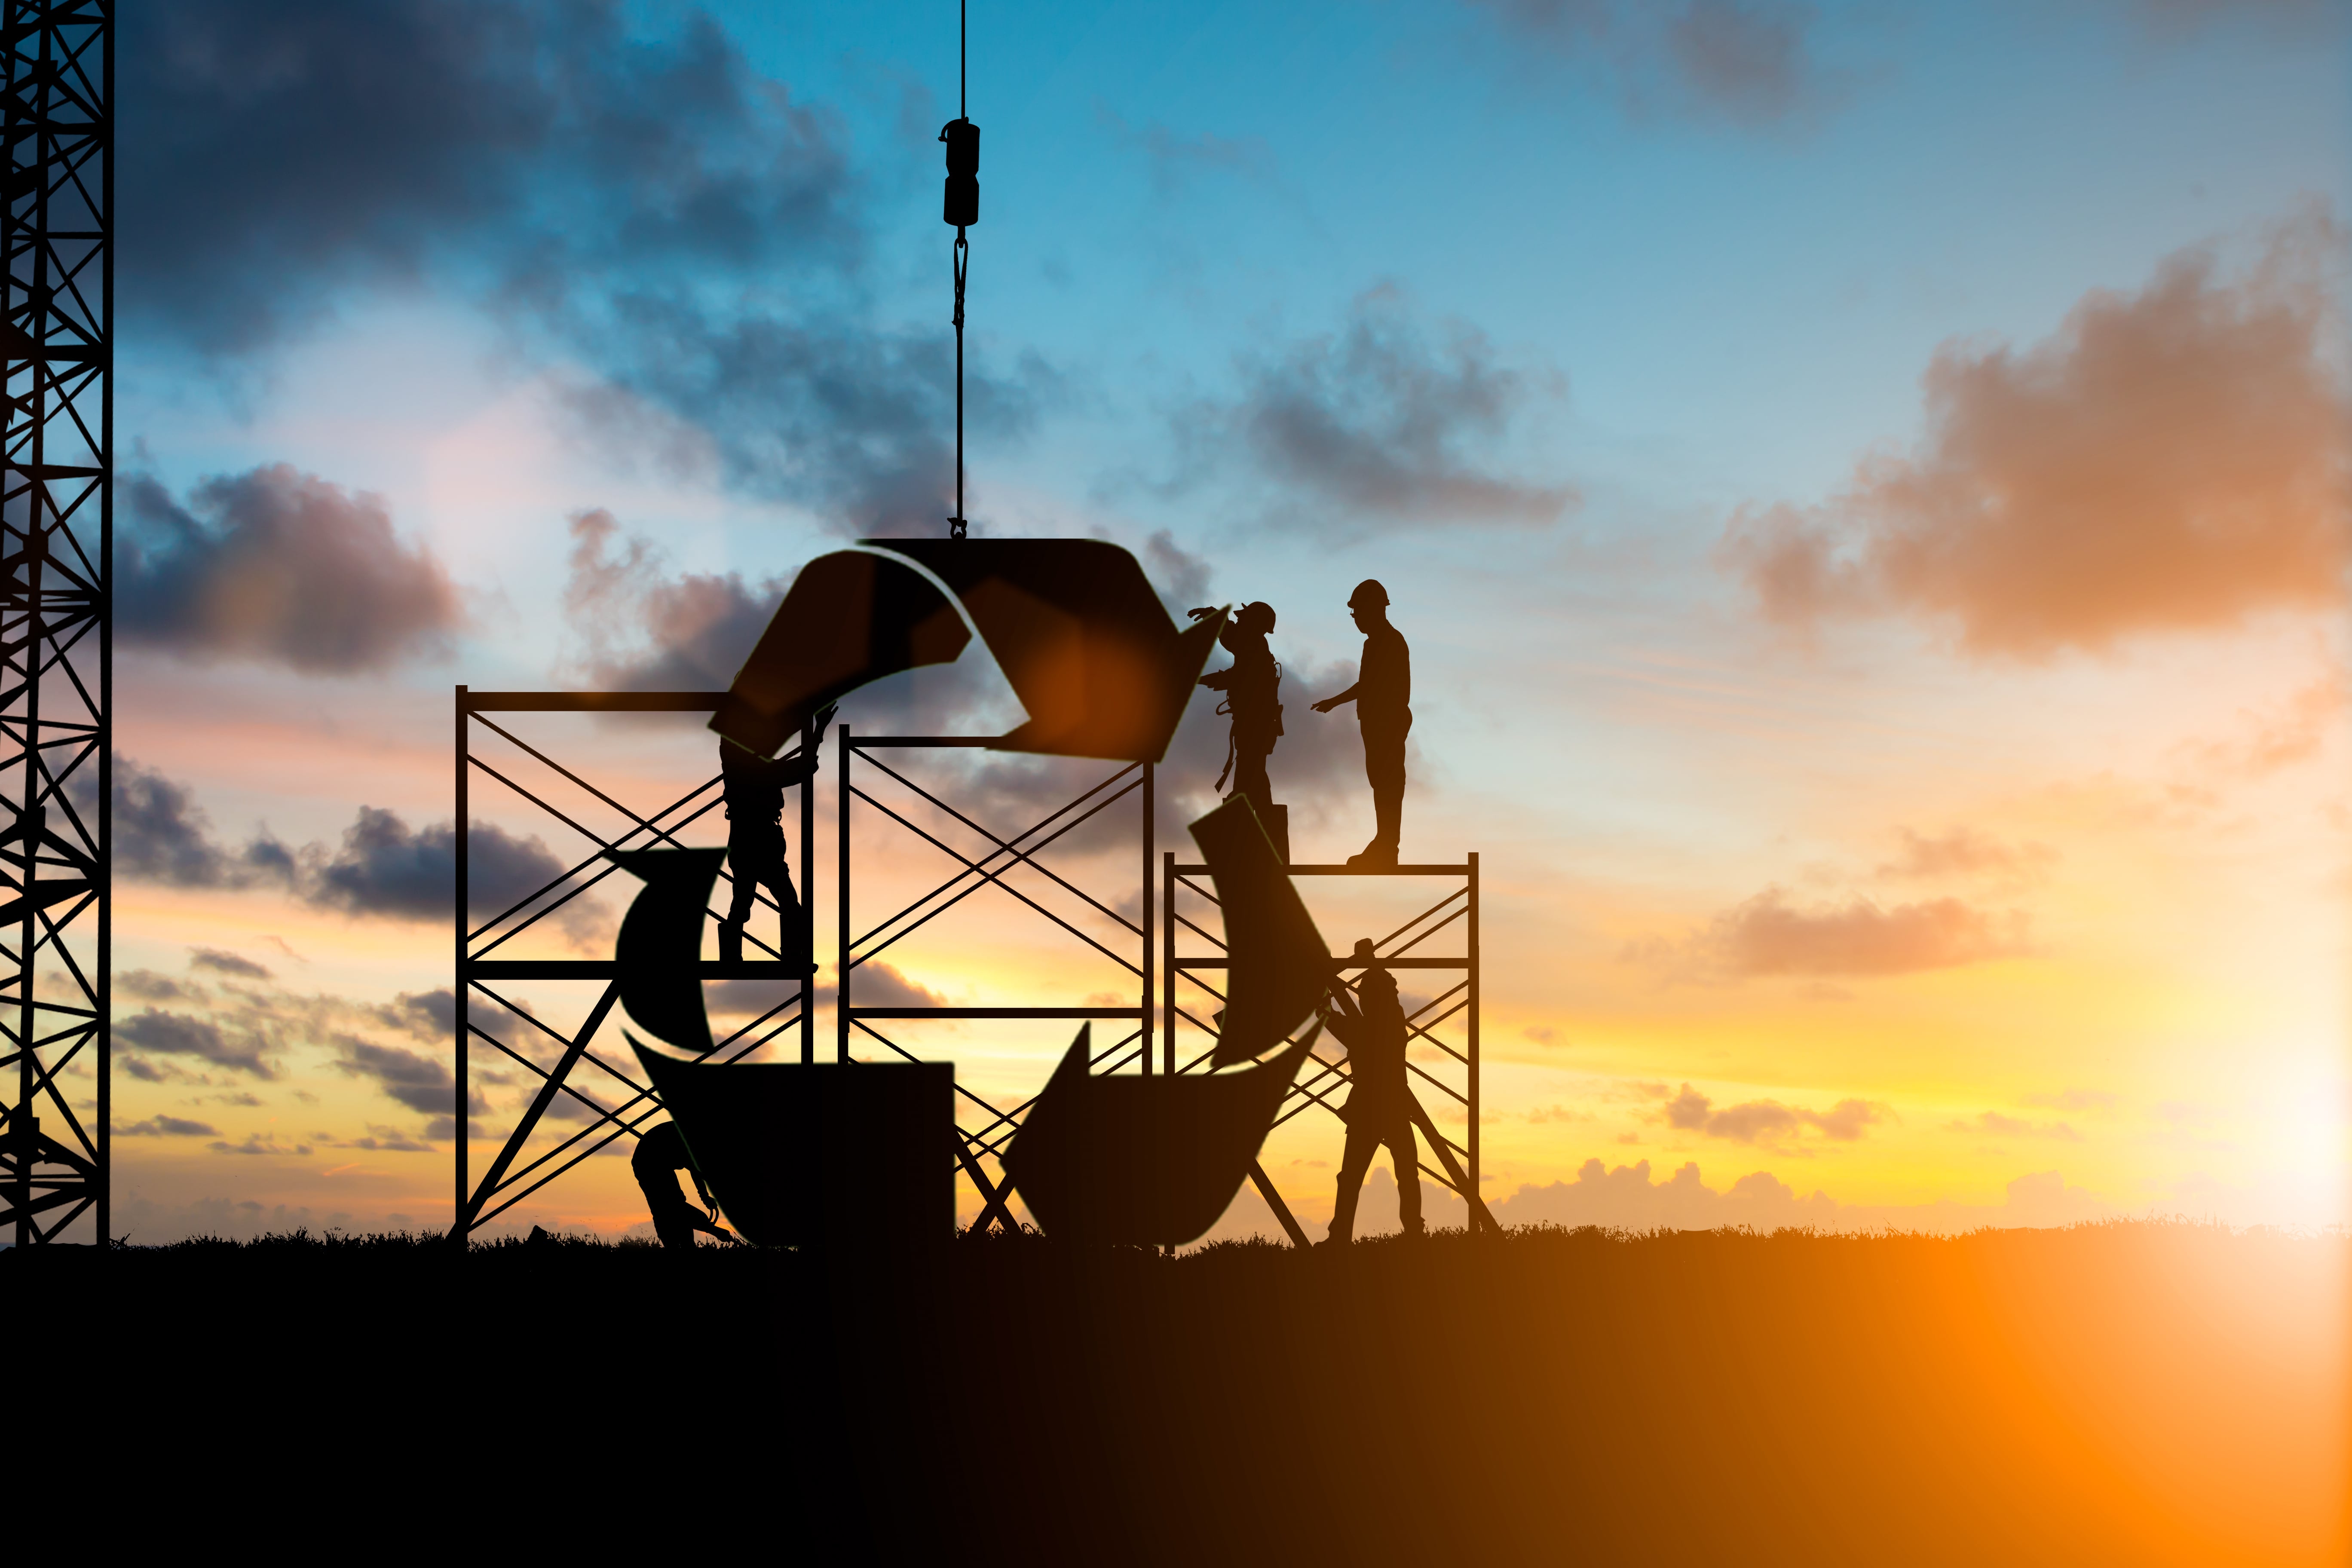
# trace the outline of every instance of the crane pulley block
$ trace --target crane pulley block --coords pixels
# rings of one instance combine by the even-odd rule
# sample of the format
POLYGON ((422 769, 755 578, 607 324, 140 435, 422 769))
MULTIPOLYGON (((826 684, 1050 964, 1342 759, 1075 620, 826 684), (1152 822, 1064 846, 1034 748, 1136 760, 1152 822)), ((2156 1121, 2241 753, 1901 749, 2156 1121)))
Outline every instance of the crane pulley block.
POLYGON ((943 222, 960 229, 978 224, 979 193, 977 179, 981 128, 964 117, 945 124, 938 139, 946 145, 947 177, 943 203, 943 222))

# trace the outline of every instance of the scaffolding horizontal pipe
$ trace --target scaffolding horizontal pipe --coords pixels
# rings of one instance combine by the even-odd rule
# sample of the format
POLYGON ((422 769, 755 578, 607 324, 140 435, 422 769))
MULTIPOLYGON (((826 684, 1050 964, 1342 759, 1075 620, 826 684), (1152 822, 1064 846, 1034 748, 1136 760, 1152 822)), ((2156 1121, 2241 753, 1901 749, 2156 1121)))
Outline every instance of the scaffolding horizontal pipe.
POLYGON ((860 734, 855 737, 854 748, 860 751, 883 748, 967 749, 993 747, 1000 737, 945 737, 868 736, 860 734))
POLYGON ((949 1020, 1024 1019, 1043 1020, 1140 1019, 1146 1009, 1136 1005, 1120 1006, 1049 1007, 947 1007, 874 1008, 854 1006, 845 1010, 845 1016, 852 1021, 868 1019, 900 1020, 938 1019, 949 1020))
POLYGON ((727 698, 726 692, 541 691, 477 692, 462 687, 457 691, 457 704, 465 711, 653 711, 714 712, 727 698))
MULTIPOLYGON (((467 980, 611 980, 618 975, 621 966, 614 960, 556 961, 514 960, 465 960, 460 967, 467 980)), ((801 966, 772 961, 719 962, 704 960, 694 967, 702 979, 801 979, 808 973, 801 966)))
MULTIPOLYGON (((1376 961, 1377 966, 1386 969, 1464 969, 1470 966, 1471 961, 1466 955, 1456 957, 1381 957, 1376 961)), ((1177 970, 1227 968, 1230 961, 1222 957, 1180 957, 1173 962, 1177 970)), ((1350 955, 1335 955, 1331 961, 1336 969, 1345 971, 1373 967, 1358 962, 1350 955)))
MULTIPOLYGON (((1391 867, 1369 868, 1335 864, 1290 864, 1285 868, 1291 876, 1338 876, 1355 877, 1376 876, 1466 877, 1470 868, 1466 864, 1402 864, 1391 867)), ((1209 869, 1205 865, 1180 864, 1173 868, 1178 876, 1206 875, 1209 869)))

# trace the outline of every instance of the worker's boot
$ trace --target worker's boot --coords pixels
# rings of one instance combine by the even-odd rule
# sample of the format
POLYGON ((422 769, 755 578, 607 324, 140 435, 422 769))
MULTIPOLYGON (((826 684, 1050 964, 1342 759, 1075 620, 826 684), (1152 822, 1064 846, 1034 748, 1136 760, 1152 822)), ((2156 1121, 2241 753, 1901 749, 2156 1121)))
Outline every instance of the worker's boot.
POLYGON ((744 926, 740 921, 725 920, 719 922, 718 929, 719 962, 726 963, 740 963, 743 962, 744 926))

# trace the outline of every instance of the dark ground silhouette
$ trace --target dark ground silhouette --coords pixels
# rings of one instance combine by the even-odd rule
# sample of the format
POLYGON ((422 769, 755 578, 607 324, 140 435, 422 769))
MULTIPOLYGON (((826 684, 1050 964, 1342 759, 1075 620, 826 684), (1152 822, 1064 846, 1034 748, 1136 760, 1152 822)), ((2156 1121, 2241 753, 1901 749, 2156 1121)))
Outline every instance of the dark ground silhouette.
POLYGON ((91 1419, 140 1434, 138 1502, 155 1516, 268 1485, 292 1497, 363 1493, 414 1532, 444 1483, 539 1540, 629 1526, 684 1535, 758 1528, 784 1560, 889 1561, 928 1535, 963 1561, 1374 1563, 2174 1563, 2343 1562, 2345 1278, 2352 1243, 2185 1225, 2118 1224, 1956 1237, 1520 1231, 1497 1239, 1452 1233, 1310 1252, 1228 1244, 1170 1260, 1141 1250, 1088 1252, 1031 1237, 961 1241, 925 1279, 831 1279, 797 1254, 573 1241, 480 1244, 462 1258, 436 1238, 288 1239, 0 1258, 0 1286, 46 1273, 56 1322, 96 1315, 122 1374, 91 1419), (634 1458, 650 1422, 667 1436, 659 1486, 634 1458))

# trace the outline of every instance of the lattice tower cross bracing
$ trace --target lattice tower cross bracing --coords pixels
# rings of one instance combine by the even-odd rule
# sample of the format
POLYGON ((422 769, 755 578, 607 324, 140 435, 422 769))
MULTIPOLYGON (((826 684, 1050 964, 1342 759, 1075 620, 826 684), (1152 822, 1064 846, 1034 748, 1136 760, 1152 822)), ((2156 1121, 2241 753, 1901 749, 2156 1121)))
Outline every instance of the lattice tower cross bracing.
POLYGON ((0 48, 5 48, 6 251, 5 472, 0 472, 0 650, 5 650, 0 708, 0 1239, 20 1246, 83 1235, 103 1241, 108 1226, 110 716, 110 196, 111 6, 103 0, 9 1, 0 12, 0 48))

